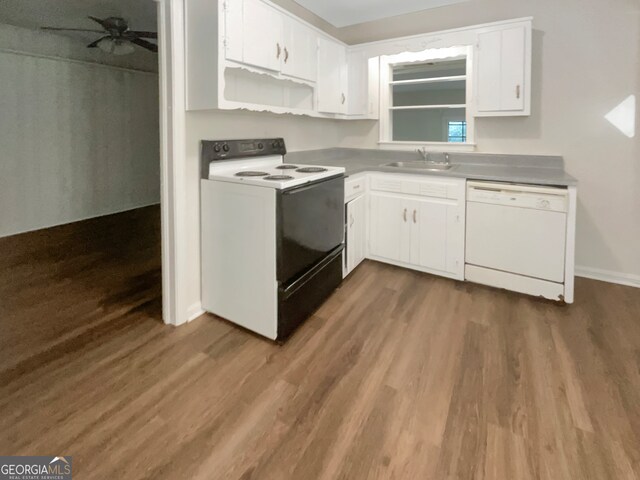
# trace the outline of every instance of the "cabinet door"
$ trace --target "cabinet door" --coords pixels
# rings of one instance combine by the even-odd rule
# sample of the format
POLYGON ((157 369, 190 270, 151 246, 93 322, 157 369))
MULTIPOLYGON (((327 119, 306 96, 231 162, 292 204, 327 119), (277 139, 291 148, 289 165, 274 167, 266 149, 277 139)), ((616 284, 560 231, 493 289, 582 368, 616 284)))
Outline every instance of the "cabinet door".
POLYGON ((281 61, 283 53, 283 16, 276 10, 259 0, 244 0, 243 19, 243 63, 275 71, 280 71, 281 61))
POLYGON ((346 48, 340 44, 321 37, 318 42, 318 77, 317 81, 318 111, 326 113, 346 113, 347 109, 347 104, 346 91, 348 78, 346 48))
POLYGON ((465 231, 466 221, 465 223, 466 206, 463 201, 460 205, 451 205, 447 207, 447 240, 446 263, 446 272, 457 275, 461 281, 464 277, 465 249, 465 231))
POLYGON ((414 200, 411 207, 411 222, 412 222, 410 263, 420 267, 449 273, 462 275, 464 250, 464 213, 461 207, 436 199, 414 200))
POLYGON ((318 36, 312 29, 292 18, 284 17, 284 44, 282 58, 282 73, 289 76, 311 81, 316 81, 317 77, 318 57, 318 36))
POLYGON ((340 68, 340 78, 339 82, 340 98, 340 105, 337 112, 344 114, 348 113, 348 104, 349 100, 348 95, 349 84, 348 81, 349 77, 348 64, 347 51, 346 47, 340 46, 338 59, 340 68))
POLYGON ((477 49, 477 113, 482 114, 500 113, 507 114, 528 114, 525 100, 530 94, 529 87, 526 82, 526 62, 531 60, 527 54, 527 27, 519 26, 507 29, 479 34, 477 49))
POLYGON ((436 201, 424 200, 416 200, 411 203, 411 220, 412 224, 411 245, 411 255, 410 262, 417 266, 442 271, 446 271, 447 245, 447 205, 436 201))
POLYGON ((370 247, 371 255, 382 258, 407 263, 410 259, 410 216, 409 207, 406 200, 392 196, 375 193, 370 193, 370 247))
POLYGON ((366 115, 368 112, 369 83, 368 78, 368 62, 363 51, 357 51, 348 53, 348 114, 353 115, 366 115))
POLYGON ((348 203, 346 212, 347 218, 347 252, 346 275, 354 269, 365 259, 365 244, 366 236, 365 223, 366 219, 365 214, 365 196, 363 195, 348 203))
POLYGON ((516 27, 502 31, 502 41, 501 50, 502 64, 500 82, 500 108, 504 111, 519 111, 524 109, 524 104, 525 88, 529 88, 525 83, 524 74, 525 56, 525 27, 516 27))
POLYGON ((225 50, 225 55, 226 59, 241 62, 243 61, 243 0, 225 0, 224 4, 225 20, 225 36, 224 40, 225 50))
POLYGON ((502 35, 500 31, 495 31, 478 35, 477 58, 477 107, 478 111, 496 111, 500 109, 500 84, 501 62, 501 51, 502 35))
POLYGON ((377 111, 379 102, 379 57, 368 59, 364 51, 348 52, 347 65, 348 77, 346 81, 347 85, 347 113, 351 115, 366 116, 373 119, 378 117, 377 111))

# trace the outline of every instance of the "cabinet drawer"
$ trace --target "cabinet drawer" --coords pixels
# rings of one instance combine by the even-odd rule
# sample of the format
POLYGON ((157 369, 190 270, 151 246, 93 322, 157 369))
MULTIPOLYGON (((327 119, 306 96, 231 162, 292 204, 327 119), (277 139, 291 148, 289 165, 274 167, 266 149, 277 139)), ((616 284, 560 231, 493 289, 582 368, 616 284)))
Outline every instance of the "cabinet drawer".
POLYGON ((372 178, 371 189, 376 191, 380 191, 398 193, 403 193, 403 180, 396 178, 381 177, 377 176, 372 178))
POLYGON ((372 178, 371 185, 371 190, 385 192, 436 198, 449 199, 460 199, 464 198, 464 179, 419 179, 419 180, 400 178, 390 178, 382 176, 377 176, 372 178))
POLYGON ((366 177, 361 177, 359 178, 347 178, 345 181, 345 200, 349 200, 358 196, 365 192, 366 184, 366 177))

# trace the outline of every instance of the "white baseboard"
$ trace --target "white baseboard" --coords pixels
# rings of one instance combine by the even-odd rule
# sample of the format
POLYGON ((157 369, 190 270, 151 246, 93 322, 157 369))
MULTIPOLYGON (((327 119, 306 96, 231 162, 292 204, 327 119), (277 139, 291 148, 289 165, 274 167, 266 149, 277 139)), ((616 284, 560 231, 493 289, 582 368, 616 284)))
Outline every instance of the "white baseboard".
POLYGON ((595 268, 576 266, 575 271, 576 276, 618 284, 640 288, 640 275, 629 274, 595 268))
POLYGON ((201 302, 197 302, 193 304, 192 304, 187 311, 187 322, 191 322, 205 313, 205 311, 203 310, 201 302))

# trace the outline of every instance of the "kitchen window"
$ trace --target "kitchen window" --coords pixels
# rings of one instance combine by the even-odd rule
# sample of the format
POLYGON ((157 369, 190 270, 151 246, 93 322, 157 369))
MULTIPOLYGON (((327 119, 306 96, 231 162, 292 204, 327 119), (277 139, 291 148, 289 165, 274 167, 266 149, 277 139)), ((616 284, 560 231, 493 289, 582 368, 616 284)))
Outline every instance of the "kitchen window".
POLYGON ((432 49, 416 53, 405 53, 391 56, 381 57, 381 116, 380 143, 393 147, 404 146, 412 148, 434 144, 435 148, 453 144, 465 149, 472 145, 473 118, 469 112, 468 103, 470 95, 470 47, 457 47, 455 48, 432 49))
POLYGON ((466 142, 466 121, 449 121, 447 126, 448 132, 448 142, 455 143, 462 143, 466 142))

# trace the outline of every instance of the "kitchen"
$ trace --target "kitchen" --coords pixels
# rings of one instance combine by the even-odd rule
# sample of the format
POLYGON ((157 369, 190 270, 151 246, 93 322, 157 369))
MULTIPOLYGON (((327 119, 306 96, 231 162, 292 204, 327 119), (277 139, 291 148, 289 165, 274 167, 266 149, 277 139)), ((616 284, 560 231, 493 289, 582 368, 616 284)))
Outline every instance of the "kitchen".
MULTIPOLYGON (((639 141, 635 133, 636 97, 640 89, 640 7, 631 0, 542 2, 495 0, 383 1, 291 0, 157 0, 159 33, 162 278, 162 322, 152 326, 124 323, 105 332, 109 343, 85 352, 80 346, 59 362, 68 372, 87 363, 97 373, 77 398, 78 421, 54 437, 54 427, 73 413, 58 390, 48 393, 59 413, 41 439, 20 429, 18 407, 6 422, 21 455, 38 448, 66 449, 78 459, 78 469, 95 475, 167 478, 454 478, 522 479, 637 478, 640 443, 634 406, 640 402, 637 355, 640 344, 640 249, 639 141), (102 465, 97 461, 105 446, 119 465, 102 465), (86 426, 94 420, 112 439, 86 426)), ((47 380, 26 370, 12 373, 7 397, 14 406, 37 387, 47 392, 47 380)), ((43 361, 42 372, 61 373, 53 362, 43 361)), ((78 372, 64 385, 75 385, 84 377, 78 372)))
POLYGON ((203 309, 275 340, 283 340, 292 333, 292 319, 281 313, 294 303, 301 316, 294 323, 299 326, 364 258, 449 277, 573 304, 577 180, 565 173, 563 157, 474 154, 476 120, 482 118, 509 119, 531 115, 533 18, 529 17, 370 44, 347 47, 274 5, 250 0, 235 2, 192 1, 186 4, 186 110, 249 110, 327 118, 339 118, 346 122, 365 119, 379 123, 379 150, 335 149, 287 153, 284 139, 202 141, 201 237, 203 309), (218 181, 276 188, 278 216, 272 219, 277 233, 272 255, 262 245, 271 244, 274 233, 257 227, 255 218, 271 217, 261 206, 270 199, 256 200, 255 210, 237 212, 233 206, 247 187, 227 196, 208 192, 229 186, 218 181), (335 168, 345 169, 344 193, 310 195, 308 207, 293 199, 296 208, 286 213, 284 203, 298 184, 320 191, 327 178, 340 174, 335 168), (319 178, 294 179, 293 172, 305 172, 311 164, 326 172, 319 178), (219 38, 217 55, 212 55, 210 45, 204 41, 217 21, 219 38), (241 293, 246 290, 257 298, 270 298, 249 311, 241 293), (313 205, 337 203, 344 195, 346 210, 317 211, 313 205), (342 246, 343 275, 339 275, 329 258, 342 246), (255 241, 235 251, 232 247, 253 231, 255 241), (261 312, 274 311, 271 327, 265 329, 261 312), (299 268, 284 274, 285 266, 301 255, 299 268), (270 173, 258 159, 279 163, 270 173), (347 216, 344 243, 336 235, 347 216), (301 289, 315 292, 294 298, 290 295, 301 289), (264 277, 265 285, 255 287, 251 280, 264 277), (260 261, 274 255, 269 267, 260 261), (251 262, 251 252, 261 252, 251 262), (247 272, 239 274, 244 261, 247 272))

